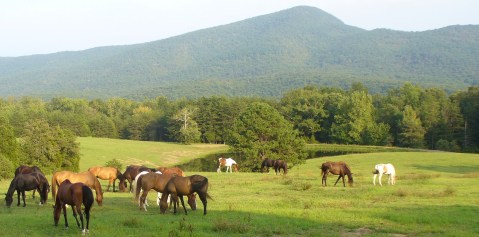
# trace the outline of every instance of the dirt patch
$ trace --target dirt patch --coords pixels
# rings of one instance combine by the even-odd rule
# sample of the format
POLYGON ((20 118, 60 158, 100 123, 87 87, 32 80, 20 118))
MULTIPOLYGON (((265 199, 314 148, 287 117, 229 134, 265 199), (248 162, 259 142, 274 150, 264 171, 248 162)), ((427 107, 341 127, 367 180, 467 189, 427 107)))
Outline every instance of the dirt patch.
POLYGON ((366 228, 359 228, 354 230, 348 231, 341 231, 340 236, 343 237, 358 237, 366 235, 369 235, 373 233, 374 232, 370 229, 366 228))

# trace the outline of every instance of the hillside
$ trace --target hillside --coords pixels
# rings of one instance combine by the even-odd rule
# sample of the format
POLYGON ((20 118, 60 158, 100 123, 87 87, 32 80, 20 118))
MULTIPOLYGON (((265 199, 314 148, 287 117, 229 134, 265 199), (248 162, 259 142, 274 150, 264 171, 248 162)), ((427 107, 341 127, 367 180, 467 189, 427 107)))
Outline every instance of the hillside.
POLYGON ((380 29, 369 31, 347 25, 328 13, 316 8, 301 6, 271 14, 260 16, 234 23, 197 31, 166 39, 142 44, 94 48, 84 51, 6 58, 0 58, 0 97, 29 95, 50 98, 56 96, 103 98, 115 96, 134 98, 154 97, 162 95, 170 98, 218 95, 249 96, 280 96, 284 91, 310 84, 329 86, 347 87, 353 82, 361 82, 373 92, 380 92, 408 81, 422 85, 458 90, 479 83, 479 25, 451 26, 435 30, 420 32, 405 32, 380 29))

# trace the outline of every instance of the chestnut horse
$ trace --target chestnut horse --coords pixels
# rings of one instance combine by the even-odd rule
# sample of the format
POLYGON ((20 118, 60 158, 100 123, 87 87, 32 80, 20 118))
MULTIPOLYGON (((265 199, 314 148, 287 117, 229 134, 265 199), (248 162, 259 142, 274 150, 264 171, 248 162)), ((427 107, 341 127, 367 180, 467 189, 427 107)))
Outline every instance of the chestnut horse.
POLYGON ((94 166, 94 167, 89 168, 88 171, 90 172, 96 177, 103 180, 107 180, 109 181, 106 192, 110 190, 109 189, 112 183, 113 183, 113 192, 115 192, 115 182, 117 178, 119 181, 119 188, 121 192, 124 192, 125 190, 124 182, 125 178, 124 178, 122 173, 117 169, 113 167, 94 166))
POLYGON ((63 181, 67 179, 74 183, 80 182, 95 190, 96 194, 96 200, 99 206, 102 206, 103 192, 99 181, 91 172, 87 171, 76 173, 69 171, 58 171, 53 174, 52 181, 52 196, 55 201, 56 199, 56 189, 63 181))
POLYGON ((396 173, 395 168, 392 164, 388 163, 389 164, 379 164, 375 165, 375 170, 373 173, 373 184, 376 185, 375 180, 376 182, 376 177, 379 173, 379 185, 382 186, 382 182, 381 182, 383 173, 388 175, 388 184, 393 185, 395 184, 396 178, 396 173))
MULTIPOLYGON (((199 175, 191 175, 193 176, 181 177, 177 176, 171 178, 168 182, 165 187, 165 191, 161 199, 160 206, 160 211, 163 215, 168 207, 167 200, 168 195, 172 195, 172 197, 179 197, 180 199, 186 215, 187 215, 187 211, 184 202, 183 195, 188 195, 188 197, 194 196, 194 193, 197 193, 204 206, 204 215, 208 214, 207 213, 207 198, 212 199, 207 192, 208 188, 208 180, 206 177, 199 175)), ((173 201, 174 205, 174 213, 176 214, 177 207, 177 203, 173 201)))
POLYGON ((129 182, 130 186, 129 191, 132 192, 132 183, 135 178, 140 172, 144 171, 148 171, 150 172, 154 170, 144 166, 134 165, 130 165, 128 166, 127 166, 125 171, 123 174, 123 179, 124 177, 123 183, 120 179, 120 183, 119 186, 120 186, 124 185, 126 188, 126 180, 129 182))
POLYGON ((163 174, 175 174, 179 176, 183 176, 184 178, 185 174, 184 171, 177 167, 169 167, 171 168, 163 167, 158 167, 156 170, 161 172, 163 174))
MULTIPOLYGON (((15 176, 19 174, 26 174, 33 173, 33 172, 40 173, 43 177, 44 175, 42 171, 41 171, 39 167, 35 166, 20 165, 20 166, 16 168, 15 172, 15 176)), ((32 193, 32 197, 35 198, 35 190, 36 192, 35 188, 32 193)), ((39 192, 41 191, 37 189, 39 192)))
POLYGON ((26 206, 25 199, 25 191, 36 190, 38 188, 41 200, 40 201, 40 205, 46 203, 47 198, 49 190, 49 185, 47 180, 43 174, 34 172, 35 173, 23 174, 18 174, 11 182, 5 197, 7 207, 10 207, 13 201, 13 194, 16 190, 18 198, 17 206, 21 205, 20 204, 20 194, 22 194, 23 206, 24 207, 26 206))
POLYGON ((335 175, 339 175, 338 179, 337 180, 334 185, 336 186, 336 185, 340 178, 342 178, 344 188, 345 186, 344 176, 347 175, 348 177, 348 183, 351 187, 353 183, 353 179, 351 171, 349 167, 346 163, 342 162, 328 162, 330 161, 323 163, 321 167, 322 173, 321 171, 322 179, 322 184, 323 186, 327 186, 327 177, 328 173, 331 173, 335 175))
MULTIPOLYGON (((165 197, 165 203, 169 195, 165 195, 165 188, 170 179, 177 177, 176 174, 164 174, 152 173, 148 173, 139 177, 137 183, 138 181, 137 187, 135 191, 135 199, 137 200, 139 199, 140 204, 140 208, 142 208, 146 211, 145 201, 149 191, 152 189, 163 194, 165 197), (140 198, 140 191, 142 191, 142 194, 140 198)), ((188 202, 192 210, 196 210, 196 195, 188 195, 188 202)), ((173 196, 174 203, 177 203, 176 196, 173 196)))
POLYGON ((68 225, 66 209, 66 204, 72 206, 73 215, 76 220, 78 227, 82 229, 82 234, 89 233, 89 229, 90 211, 92 206, 94 202, 93 194, 90 188, 86 185, 82 183, 74 183, 72 184, 69 180, 65 180, 60 184, 55 202, 54 211, 54 223, 56 227, 58 224, 61 212, 63 210, 64 217, 65 223, 65 227, 68 228, 68 225), (83 204, 86 220, 86 226, 85 228, 83 217, 81 205, 83 204), (81 226, 77 218, 77 212, 80 216, 81 226))

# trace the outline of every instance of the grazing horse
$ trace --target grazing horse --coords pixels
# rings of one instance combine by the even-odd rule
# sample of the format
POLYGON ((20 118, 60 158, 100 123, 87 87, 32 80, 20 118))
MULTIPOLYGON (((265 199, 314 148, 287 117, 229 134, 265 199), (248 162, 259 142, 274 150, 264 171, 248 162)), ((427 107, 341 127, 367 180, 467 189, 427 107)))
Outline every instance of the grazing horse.
MULTIPOLYGON (((160 211, 163 215, 168 207, 167 200, 168 195, 172 195, 172 197, 179 197, 180 199, 186 215, 187 215, 187 211, 184 202, 183 195, 188 195, 188 198, 196 192, 200 198, 203 204, 204 208, 204 215, 208 214, 207 213, 207 198, 212 199, 207 192, 208 188, 208 180, 206 177, 199 175, 191 175, 193 176, 181 177, 177 176, 170 179, 166 185, 164 194, 161 199, 160 206, 160 211)), ((174 201, 174 213, 176 214, 177 207, 177 203, 174 201)))
MULTIPOLYGON (((148 192, 152 189, 165 195, 165 202, 169 196, 165 194, 165 188, 170 179, 177 176, 174 174, 164 174, 152 173, 148 173, 139 177, 138 181, 138 185, 135 191, 135 199, 137 200, 139 199, 140 204, 140 208, 142 208, 147 212, 145 203, 148 192), (140 191, 142 191, 142 194, 140 198, 140 191)), ((196 210, 196 195, 188 195, 188 202, 192 210, 196 210)), ((174 203, 177 203, 176 196, 174 196, 174 203)))
POLYGON ((90 188, 86 185, 82 183, 72 183, 68 180, 64 180, 60 185, 58 190, 58 194, 55 201, 54 212, 53 210, 54 218, 54 223, 57 227, 60 216, 62 209, 63 211, 65 223, 65 227, 68 228, 68 225, 66 209, 66 204, 72 206, 73 215, 76 220, 78 227, 82 229, 82 234, 89 233, 89 229, 90 211, 92 206, 94 202, 93 194, 90 188), (85 228, 83 217, 81 205, 83 204, 86 220, 86 226, 85 228), (81 227, 77 217, 77 213, 80 215, 81 227))
POLYGON ((185 174, 184 171, 177 167, 173 167, 169 168, 165 167, 158 167, 157 170, 164 174, 175 174, 179 176, 183 176, 184 178, 185 174))
POLYGON ((20 194, 22 194, 23 206, 24 207, 26 206, 25 199, 25 191, 35 190, 38 189, 40 194, 41 199, 40 201, 40 205, 46 203, 47 198, 49 190, 49 185, 47 180, 42 174, 38 173, 31 173, 27 174, 19 174, 12 180, 6 195, 5 199, 7 207, 10 207, 13 201, 13 194, 16 190, 18 198, 17 206, 21 205, 20 204, 20 194))
POLYGON ((115 182, 117 178, 119 181, 119 187, 120 191, 124 192, 125 190, 124 182, 125 178, 124 178, 122 173, 117 169, 113 167, 107 167, 95 166, 88 169, 89 173, 90 172, 96 177, 103 180, 107 180, 109 181, 106 192, 110 190, 109 189, 112 183, 113 183, 113 192, 115 192, 115 182))
POLYGON ((52 196, 55 201, 56 199, 56 189, 63 181, 67 179, 74 183, 80 182, 95 190, 96 194, 96 200, 99 206, 102 206, 103 192, 99 181, 91 172, 87 171, 76 173, 69 171, 59 171, 54 173, 52 179, 52 196))
POLYGON ((218 159, 218 167, 217 171, 218 173, 221 172, 221 168, 224 167, 226 167, 226 173, 228 173, 228 169, 232 174, 232 167, 234 170, 234 172, 238 172, 238 164, 231 158, 224 158, 222 157, 218 159))
POLYGON ((279 174, 281 174, 281 169, 283 170, 283 174, 286 175, 288 171, 288 169, 287 162, 282 160, 275 160, 273 166, 275 170, 276 175, 279 174))
POLYGON ((387 174, 388 176, 388 184, 393 185, 395 184, 396 179, 396 175, 395 168, 392 164, 388 163, 389 164, 376 164, 375 166, 375 170, 373 173, 373 184, 376 185, 376 183, 375 183, 377 175, 379 174, 379 185, 382 186, 381 180, 383 174, 387 174))
POLYGON ((128 166, 127 166, 125 171, 123 174, 124 181, 122 183, 120 180, 120 186, 123 185, 126 187, 126 180, 130 183, 130 187, 129 191, 132 192, 132 183, 134 179, 140 172, 144 171, 148 171, 150 172, 154 170, 144 166, 134 165, 130 165, 128 166))
MULTIPOLYGON (((35 166, 19 165, 21 166, 17 167, 14 174, 15 174, 15 176, 19 174, 27 174, 35 172, 42 174, 44 177, 44 175, 40 169, 39 167, 35 166)), ((35 191, 37 190, 33 190, 32 195, 33 198, 35 198, 35 191)))
POLYGON ((269 173, 269 169, 270 167, 274 167, 274 161, 276 161, 268 158, 267 158, 263 160, 261 167, 261 171, 263 174, 265 166, 267 168, 267 172, 269 173))
POLYGON ((351 187, 353 183, 353 179, 351 171, 349 167, 346 163, 342 162, 328 162, 330 161, 323 163, 321 167, 322 173, 321 171, 322 179, 322 184, 323 186, 327 186, 327 177, 328 173, 331 173, 335 175, 340 175, 335 183, 335 187, 340 178, 342 178, 344 188, 345 186, 344 176, 347 175, 348 177, 348 183, 351 187))

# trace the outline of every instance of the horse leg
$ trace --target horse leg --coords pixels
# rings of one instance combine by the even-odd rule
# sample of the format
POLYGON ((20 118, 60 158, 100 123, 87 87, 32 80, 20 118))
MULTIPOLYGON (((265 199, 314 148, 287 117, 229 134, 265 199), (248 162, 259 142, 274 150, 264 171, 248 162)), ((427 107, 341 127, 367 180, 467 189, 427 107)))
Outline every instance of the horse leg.
POLYGON ((66 209, 66 205, 64 204, 62 204, 62 209, 64 216, 65 224, 65 228, 68 228, 67 214, 66 209))
POLYGON ((199 196, 201 201, 202 201, 204 208, 204 215, 208 214, 207 213, 207 198, 205 193, 201 192, 199 192, 198 195, 199 196))
POLYGON ((89 233, 89 224, 90 214, 90 210, 91 206, 89 207, 85 206, 85 210, 83 211, 85 211, 86 223, 86 228, 85 232, 88 233, 89 233))
POLYGON ((184 209, 185 213, 185 215, 187 215, 187 211, 184 203, 183 195, 178 195, 181 201, 181 203, 184 209))
POLYGON ((26 194, 25 196, 25 191, 22 191, 22 195, 23 205, 24 208, 26 205, 25 198, 26 194))
POLYGON ((113 179, 112 184, 113 182, 113 192, 115 192, 115 183, 116 179, 113 179))
POLYGON ((382 186, 382 177, 383 173, 381 172, 379 172, 379 178, 378 176, 379 180, 377 181, 379 181, 379 185, 382 186))
POLYGON ((145 190, 143 190, 142 194, 139 201, 140 203, 139 202, 140 210, 142 206, 145 212, 146 211, 147 211, 145 202, 148 192, 145 190))
POLYGON ((110 179, 107 187, 107 190, 106 191, 108 192, 110 187, 112 183, 112 182, 110 179))
MULTIPOLYGON (((32 193, 32 198, 35 199, 35 193, 36 189, 34 189, 32 193)), ((40 193, 40 189, 38 192, 40 193)))
MULTIPOLYGON (((76 221, 78 228, 80 228, 80 222, 78 220, 77 215, 78 205, 74 205, 76 206, 72 206, 72 209, 73 215, 76 221)), ((80 206, 80 211, 79 211, 81 215, 81 208, 80 206)))
POLYGON ((322 186, 327 186, 327 173, 324 173, 322 179, 322 186))
MULTIPOLYGON (((336 185, 342 176, 340 174, 337 180, 334 185, 335 187, 336 185)), ((344 177, 343 180, 344 182, 344 177)))
POLYGON ((375 181, 376 181, 377 174, 374 174, 373 177, 373 185, 376 185, 375 181))

